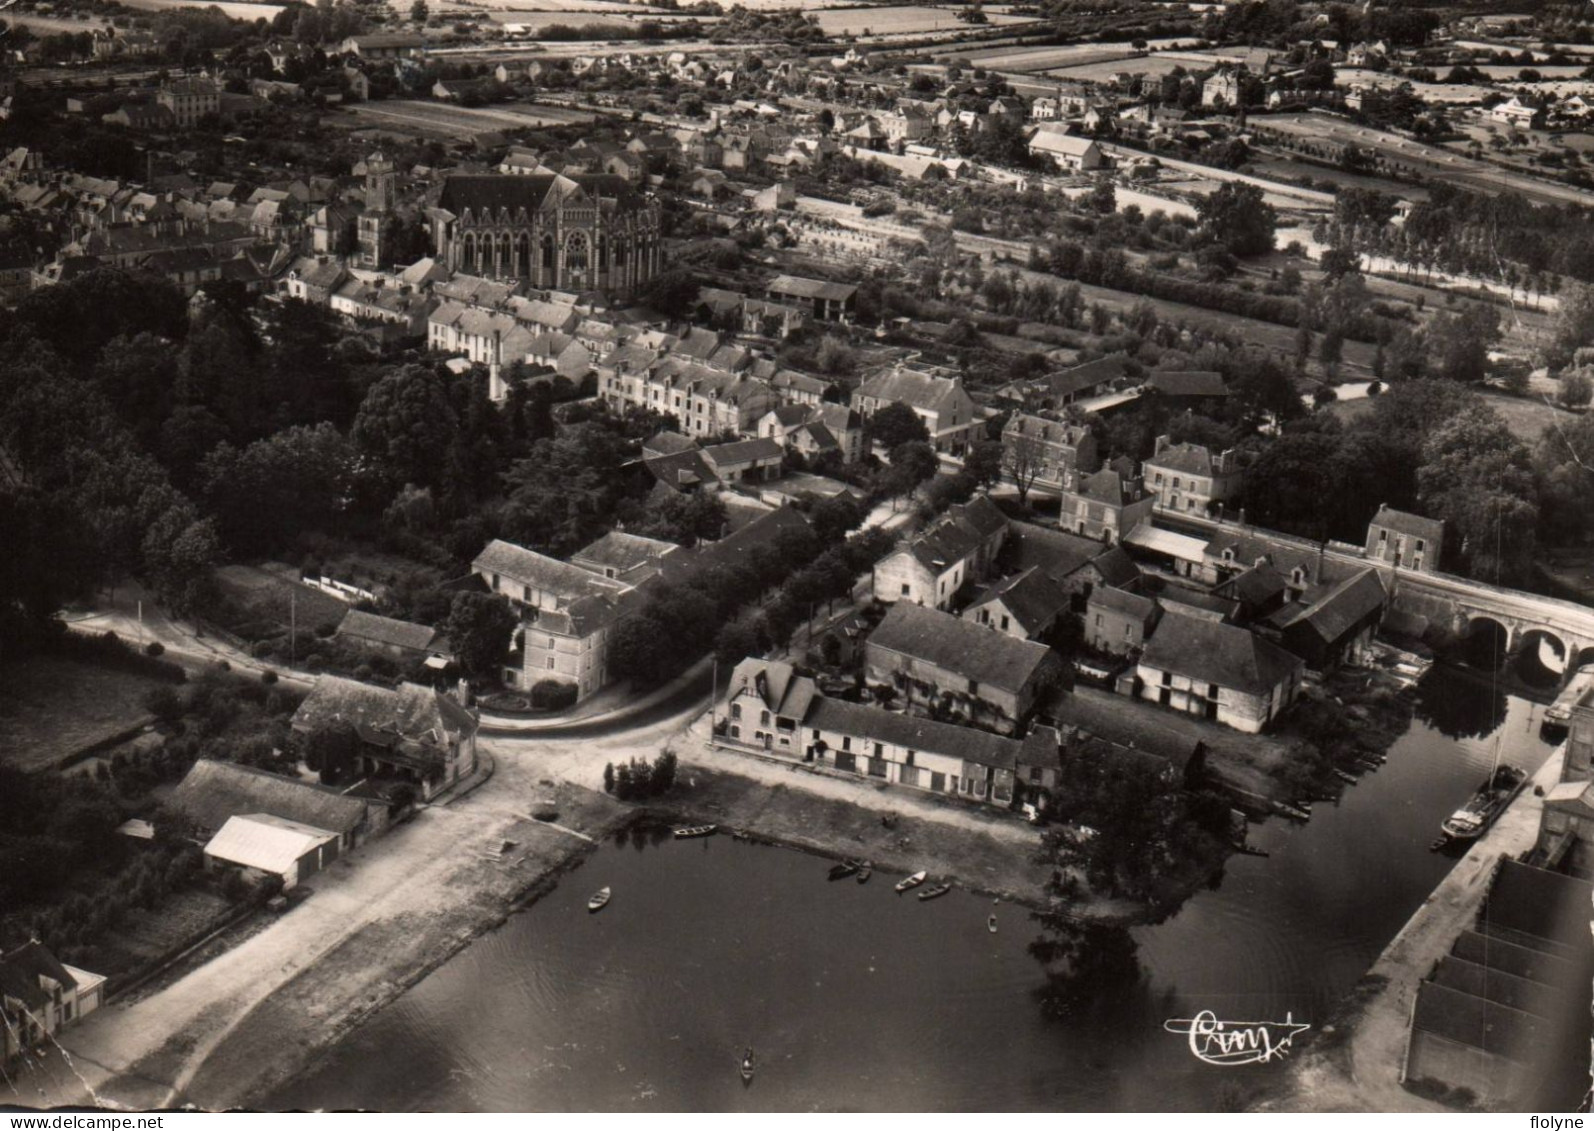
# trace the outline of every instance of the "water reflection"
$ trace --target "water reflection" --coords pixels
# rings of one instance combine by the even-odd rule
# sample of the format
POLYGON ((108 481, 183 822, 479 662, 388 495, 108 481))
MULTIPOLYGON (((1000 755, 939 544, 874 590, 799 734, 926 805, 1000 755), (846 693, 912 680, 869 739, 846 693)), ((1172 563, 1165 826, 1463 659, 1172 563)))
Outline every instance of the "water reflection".
POLYGON ((1476 673, 1444 668, 1436 665, 1416 685, 1414 711, 1416 718, 1448 738, 1456 740, 1479 739, 1491 734, 1505 721, 1508 708, 1507 696, 1494 679, 1476 673), (1465 681, 1466 693, 1457 694, 1457 680, 1465 681))
POLYGON ((1104 997, 1118 997, 1142 979, 1138 945, 1126 927, 1076 921, 1056 912, 1036 912, 1031 917, 1042 925, 1044 931, 1028 945, 1028 952, 1041 964, 1046 982, 1034 992, 1044 1014, 1059 1019, 1100 1004, 1104 997))

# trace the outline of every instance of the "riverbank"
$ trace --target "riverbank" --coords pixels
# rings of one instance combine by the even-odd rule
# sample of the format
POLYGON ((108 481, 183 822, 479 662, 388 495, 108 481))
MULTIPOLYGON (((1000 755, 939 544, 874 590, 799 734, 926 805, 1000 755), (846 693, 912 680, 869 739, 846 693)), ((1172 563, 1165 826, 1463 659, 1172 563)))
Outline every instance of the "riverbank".
POLYGON ((1564 745, 1548 758, 1524 790, 1488 832, 1474 844, 1403 927, 1344 1000, 1340 1008, 1305 1045, 1276 1090, 1252 1104, 1254 1110, 1331 1112, 1345 1111, 1440 1112, 1453 1110, 1405 1089, 1400 1083, 1411 1013, 1419 983, 1475 919, 1485 899, 1497 863, 1502 856, 1517 857, 1536 842, 1545 791, 1559 781, 1565 753, 1564 745))

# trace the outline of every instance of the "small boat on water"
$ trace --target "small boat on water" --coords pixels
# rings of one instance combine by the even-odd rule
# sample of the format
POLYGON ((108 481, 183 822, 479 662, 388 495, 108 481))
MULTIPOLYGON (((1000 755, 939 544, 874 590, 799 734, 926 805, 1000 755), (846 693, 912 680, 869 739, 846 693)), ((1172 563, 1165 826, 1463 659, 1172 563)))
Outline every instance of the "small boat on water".
POLYGON ((927 872, 921 871, 913 874, 898 882, 895 886, 895 890, 899 893, 907 891, 924 883, 927 878, 927 872))
POLYGON ((745 1052, 740 1064, 740 1075, 745 1085, 753 1080, 754 1073, 754 1052, 750 1046, 745 1052))
POLYGON ((1274 801, 1273 806, 1275 812, 1298 821, 1306 821, 1310 819, 1310 812, 1291 804, 1274 801))
POLYGON ((863 866, 863 862, 848 858, 832 866, 829 871, 828 878, 833 881, 843 879, 859 872, 863 866))
POLYGON ((997 933, 998 928, 996 916, 994 914, 988 917, 988 929, 990 933, 997 933))
POLYGON ((1355 775, 1338 768, 1334 768, 1333 773, 1348 785, 1357 785, 1360 779, 1355 775))
POLYGON ((1526 780, 1526 772, 1512 765, 1499 765, 1463 807, 1457 810, 1441 824, 1441 833, 1455 840, 1473 840, 1488 829, 1521 788, 1526 780))
POLYGON ((703 825, 695 826, 677 827, 673 829, 673 836, 678 839, 686 839, 704 837, 712 835, 717 831, 717 825, 703 825))
POLYGON ((613 895, 610 886, 605 886, 591 896, 587 903, 588 912, 597 912, 607 905, 613 895))
POLYGON ((952 890, 952 884, 948 883, 942 883, 930 887, 919 893, 918 897, 920 901, 926 901, 934 899, 944 895, 952 890))
POLYGON ((865 861, 857 874, 857 883, 862 884, 867 883, 872 875, 872 863, 865 861))

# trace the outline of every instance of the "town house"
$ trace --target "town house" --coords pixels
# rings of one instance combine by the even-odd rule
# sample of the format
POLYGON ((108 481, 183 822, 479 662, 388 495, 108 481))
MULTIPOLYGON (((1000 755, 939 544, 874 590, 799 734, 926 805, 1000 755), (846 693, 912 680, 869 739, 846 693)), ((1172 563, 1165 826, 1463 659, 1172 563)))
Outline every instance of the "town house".
POLYGON ((986 587, 960 614, 962 618, 1022 640, 1034 640, 1050 632, 1072 608, 1073 595, 1066 587, 1038 568, 1031 568, 986 587))
POLYGON ((906 404, 924 422, 932 444, 938 451, 960 454, 972 442, 982 425, 975 403, 966 391, 959 376, 943 377, 924 372, 897 367, 868 378, 852 394, 851 405, 866 419, 893 403, 906 404))
POLYGON ((52 1041, 63 1028, 100 1008, 103 1000, 105 977, 62 963, 38 939, 31 939, 9 951, 0 951, 0 1026, 3 1030, 3 1063, 9 1064, 18 1054, 52 1041))
POLYGON ((895 687, 907 702, 932 705, 1010 736, 1058 686, 1062 662, 1044 645, 1019 639, 935 609, 899 602, 869 637, 865 646, 865 671, 871 682, 895 687))
POLYGON ((1142 462, 1142 474, 1147 487, 1156 496, 1156 509, 1195 514, 1205 517, 1240 493, 1243 477, 1237 453, 1232 449, 1215 456, 1205 446, 1192 443, 1171 443, 1168 436, 1158 436, 1153 456, 1142 462))
POLYGON ((1116 545, 1130 531, 1151 519, 1156 500, 1145 488, 1143 477, 1134 472, 1132 461, 1120 457, 1092 474, 1075 476, 1061 494, 1059 526, 1109 545, 1116 545))
POLYGON ((508 598, 523 620, 515 635, 515 658, 502 674, 507 685, 528 690, 538 683, 550 680, 575 686, 579 702, 609 683, 607 650, 613 628, 641 602, 635 584, 547 556, 501 540, 493 540, 476 558, 471 568, 491 592, 508 598))
POLYGON ((1002 434, 1005 475, 1020 485, 1058 493, 1080 473, 1094 472, 1098 465, 1097 442, 1089 428, 1083 424, 1062 422, 1028 414, 1016 413, 1009 420, 1002 434))
POLYGON ((965 586, 984 577, 1004 544, 1009 524, 1005 516, 987 496, 982 495, 968 503, 950 508, 942 518, 878 562, 873 570, 873 598, 884 603, 907 602, 946 610, 965 586))
POLYGON ((1301 659, 1244 628, 1169 608, 1162 616, 1138 660, 1132 676, 1126 676, 1134 696, 1250 733, 1259 732, 1293 703, 1301 687, 1305 666, 1301 659))
POLYGON ((1378 563, 1423 572, 1439 572, 1444 530, 1443 522, 1380 505, 1379 510, 1369 524, 1365 549, 1366 556, 1378 563))
POLYGON ((1160 619, 1162 607, 1153 599, 1144 595, 1110 587, 1093 589, 1087 601, 1085 613, 1085 637, 1090 647, 1097 651, 1121 656, 1130 655, 1140 650, 1160 619))
POLYGON ((293 717, 291 726, 296 734, 307 735, 335 723, 351 725, 359 739, 357 772, 380 782, 406 782, 416 787, 423 799, 429 799, 476 769, 476 715, 450 695, 407 681, 392 689, 330 675, 321 675, 293 717))

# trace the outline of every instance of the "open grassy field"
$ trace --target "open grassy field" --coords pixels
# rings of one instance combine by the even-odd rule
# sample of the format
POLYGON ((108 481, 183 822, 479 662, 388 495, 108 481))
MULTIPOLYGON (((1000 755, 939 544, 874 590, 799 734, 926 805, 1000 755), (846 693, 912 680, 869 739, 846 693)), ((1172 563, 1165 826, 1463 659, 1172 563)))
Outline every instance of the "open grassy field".
POLYGON ((963 63, 1006 72, 1025 73, 1047 71, 1057 68, 1089 63, 1133 58, 1137 54, 1128 44, 1114 45, 1078 44, 1074 45, 1010 48, 1000 48, 981 53, 972 53, 959 59, 963 63))
POLYGON ((546 106, 529 103, 511 103, 479 108, 471 108, 419 101, 391 100, 382 102, 349 105, 333 121, 355 129, 373 127, 420 136, 454 138, 507 129, 533 128, 592 121, 590 113, 554 106, 546 106))
MULTIPOLYGON (((1557 421, 1566 422, 1576 417, 1570 412, 1539 400, 1507 396, 1499 393, 1484 393, 1484 399, 1500 416, 1514 435, 1528 446, 1536 444, 1545 429, 1557 421)), ((1348 421, 1371 410, 1373 402, 1369 397, 1355 400, 1339 402, 1333 406, 1333 411, 1343 419, 1348 421)))
POLYGON ((294 623, 300 631, 309 631, 328 623, 337 625, 351 606, 316 589, 300 584, 266 568, 242 565, 230 565, 217 570, 216 579, 230 611, 221 627, 247 639, 257 639, 288 631, 294 623))
MULTIPOLYGON (((915 5, 911 6, 868 6, 848 8, 831 8, 818 11, 816 17, 822 30, 829 36, 889 36, 934 31, 952 31, 969 26, 955 17, 962 6, 944 6, 915 5)), ((1033 22, 1035 17, 993 14, 987 14, 988 26, 1033 22)))
POLYGON ((190 888, 171 893, 153 910, 133 907, 96 947, 96 972, 103 973, 114 980, 139 971, 158 959, 206 934, 236 913, 236 908, 219 895, 199 888, 190 888))
POLYGON ((153 688, 171 685, 127 672, 50 656, 42 656, 0 665, 0 686, 6 690, 0 697, 0 761, 30 771, 46 769, 60 763, 78 751, 136 725, 150 716, 143 706, 144 696, 153 688))
POLYGON ((1049 77, 1064 81, 1089 82, 1107 82, 1115 73, 1124 72, 1151 77, 1160 77, 1171 73, 1182 65, 1188 69, 1188 65, 1171 58, 1154 55, 1137 57, 1125 57, 1121 56, 1051 69, 1043 72, 1049 77))
POLYGON ((237 0, 186 0, 126 0, 127 6, 135 9, 156 10, 179 8, 202 8, 217 7, 231 18, 251 21, 262 18, 270 21, 284 9, 284 5, 244 2, 237 0))

